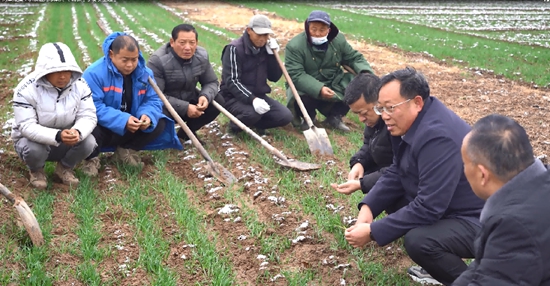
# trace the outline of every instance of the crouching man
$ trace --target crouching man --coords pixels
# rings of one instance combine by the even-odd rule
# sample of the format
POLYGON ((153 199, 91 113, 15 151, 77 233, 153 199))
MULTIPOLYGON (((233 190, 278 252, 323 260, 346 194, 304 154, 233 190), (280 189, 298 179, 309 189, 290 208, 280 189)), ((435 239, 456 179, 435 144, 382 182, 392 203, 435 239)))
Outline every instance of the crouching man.
POLYGON ((80 182, 75 176, 73 169, 80 162, 90 155, 96 146, 95 138, 91 134, 97 122, 96 111, 92 98, 91 90, 81 77, 82 72, 70 50, 65 44, 59 42, 43 44, 39 52, 34 72, 25 77, 16 87, 13 102, 15 121, 11 134, 16 152, 25 163, 30 171, 30 184, 37 189, 46 189, 47 181, 44 171, 45 161, 56 161, 57 165, 54 174, 63 184, 75 186, 80 182))

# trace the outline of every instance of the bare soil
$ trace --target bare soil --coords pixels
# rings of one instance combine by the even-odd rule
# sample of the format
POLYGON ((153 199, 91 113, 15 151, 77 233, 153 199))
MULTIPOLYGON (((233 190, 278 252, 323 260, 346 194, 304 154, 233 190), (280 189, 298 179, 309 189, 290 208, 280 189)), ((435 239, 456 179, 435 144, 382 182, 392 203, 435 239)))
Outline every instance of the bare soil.
MULTIPOLYGON (((224 137, 223 127, 213 123, 198 132, 206 143, 208 151, 221 157, 221 163, 240 179, 241 189, 230 190, 210 177, 198 152, 188 144, 183 152, 171 151, 166 169, 194 189, 185 190, 195 206, 208 214, 203 218, 207 223, 207 235, 212 238, 216 235, 218 252, 231 262, 238 283, 244 285, 287 285, 285 278, 270 280, 284 270, 295 271, 312 268, 323 280, 322 285, 338 285, 344 275, 348 284, 361 284, 361 274, 349 252, 332 248, 333 234, 315 232, 315 219, 309 215, 295 211, 296 202, 272 203, 267 196, 279 196, 276 173, 249 158, 250 151, 241 137, 230 138, 224 137), (260 239, 275 236, 294 240, 298 235, 296 228, 307 219, 310 224, 306 231, 307 239, 279 252, 277 259, 268 259, 268 265, 261 265, 263 260, 256 258, 262 253, 260 239), (242 220, 244 209, 248 209, 257 215, 259 221, 267 227, 265 232, 254 238, 242 220), (218 214, 219 209, 228 204, 237 204, 241 211, 228 215, 218 214), (233 202, 222 196, 225 191, 240 192, 239 201, 233 202), (349 267, 336 269, 336 265, 348 263, 349 267)), ((430 82, 432 93, 468 122, 473 123, 481 117, 495 112, 515 118, 528 132, 536 155, 548 155, 550 146, 548 118, 550 92, 489 74, 479 74, 462 67, 450 66, 422 54, 404 52, 391 48, 350 40, 351 44, 365 56, 377 74, 381 75, 410 65, 425 74, 430 82)), ((102 239, 99 246, 112 249, 98 266, 103 283, 118 277, 121 285, 139 285, 152 283, 145 269, 131 267, 141 256, 137 238, 140 234, 134 226, 122 223, 133 219, 136 214, 115 205, 108 205, 107 211, 99 216, 102 239)), ((212 24, 241 34, 253 13, 267 14, 272 21, 276 36, 282 47, 294 36, 302 31, 303 23, 283 19, 273 14, 222 3, 188 3, 171 5, 187 13, 191 19, 212 24)), ((27 172, 11 146, 8 138, 0 135, 0 163, 0 182, 30 202, 37 193, 28 186, 27 172)), ((72 243, 78 239, 75 233, 78 222, 69 206, 69 192, 64 185, 53 183, 51 190, 56 196, 50 244, 56 246, 72 243)), ((193 251, 185 241, 171 242, 170 253, 164 262, 180 275, 179 285, 187 285, 185 281, 207 281, 203 272, 193 272, 184 266, 184 261, 194 260, 193 251)), ((412 263, 396 242, 382 248, 370 244, 371 260, 381 262, 385 267, 403 270, 412 263)), ((160 225, 164 238, 185 230, 177 224, 165 198, 151 189, 148 194, 155 198, 162 207, 154 210, 164 218, 160 225)), ((113 184, 125 184, 107 155, 102 160, 103 169, 99 176, 98 195, 115 196, 111 192, 113 184)), ((45 267, 52 272, 61 264, 74 271, 81 262, 81 256, 52 251, 45 267)), ((20 237, 21 227, 14 225, 18 219, 6 200, 2 199, 0 214, 10 226, 5 236, 20 237)), ((345 202, 334 198, 332 190, 313 185, 304 185, 303 192, 320 192, 326 196, 326 202, 341 205, 345 202)), ((0 84, 0 104, 8 104, 13 88, 0 84)), ((335 136, 334 146, 348 150, 353 148, 344 136, 335 136)), ((141 175, 141 179, 148 179, 148 174, 154 172, 151 160, 146 158, 146 166, 141 175)), ((286 154, 292 154, 268 134, 267 140, 286 154)), ((333 167, 345 173, 348 169, 347 162, 335 162, 333 167)), ((55 285, 80 285, 74 276, 55 285)), ((288 126, 287 131, 303 140, 303 135, 288 126)), ((348 120, 354 131, 361 132, 363 127, 348 120)), ((17 272, 22 271, 24 266, 15 264, 7 266, 17 272)), ((300 179, 310 178, 308 173, 300 173, 300 179)), ((8 240, 0 234, 0 243, 8 240)), ((18 246, 14 245, 10 250, 18 252, 18 246)), ((351 215, 345 209, 341 215, 351 215)), ((335 158, 328 157, 321 160, 327 161, 335 158)))

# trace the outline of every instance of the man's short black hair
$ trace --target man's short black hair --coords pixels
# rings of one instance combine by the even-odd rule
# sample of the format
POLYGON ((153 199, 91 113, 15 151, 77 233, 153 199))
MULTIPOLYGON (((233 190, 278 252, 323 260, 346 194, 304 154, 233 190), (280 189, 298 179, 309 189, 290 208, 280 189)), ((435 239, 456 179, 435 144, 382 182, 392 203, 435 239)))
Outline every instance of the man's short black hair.
POLYGON ((362 95, 366 103, 376 103, 378 99, 378 96, 380 80, 379 77, 371 73, 360 73, 349 83, 345 90, 344 101, 348 106, 352 104, 359 100, 362 95))
POLYGON ((507 182, 522 171, 531 165, 534 161, 533 149, 531 145, 525 129, 512 119, 498 114, 492 114, 481 119, 475 123, 467 141, 466 151, 471 161, 475 164, 481 164, 487 167, 500 181, 507 182))
POLYGON ((183 31, 184 32, 192 32, 195 34, 195 38, 197 42, 198 40, 198 34, 196 30, 193 25, 187 24, 180 24, 173 28, 172 33, 171 31, 172 38, 174 41, 177 40, 179 33, 183 31))
POLYGON ((400 90, 400 95, 407 99, 412 99, 418 95, 420 95, 425 101, 430 95, 430 89, 427 81, 423 74, 417 71, 412 67, 407 67, 404 69, 398 70, 390 73, 382 77, 381 80, 380 87, 382 87, 391 81, 396 80, 401 83, 400 90))
POLYGON ((135 51, 137 49, 139 52, 139 45, 136 39, 133 37, 129 35, 120 35, 115 38, 111 44, 110 50, 112 50, 114 54, 118 54, 121 49, 126 49, 131 52, 135 51))

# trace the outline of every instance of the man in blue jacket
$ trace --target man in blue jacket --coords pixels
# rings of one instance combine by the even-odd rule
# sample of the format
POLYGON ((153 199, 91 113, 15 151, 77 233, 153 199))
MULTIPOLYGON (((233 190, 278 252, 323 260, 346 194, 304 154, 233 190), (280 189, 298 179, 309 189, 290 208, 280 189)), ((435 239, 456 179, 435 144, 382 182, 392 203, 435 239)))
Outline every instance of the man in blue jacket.
POLYGON ((96 139, 98 146, 88 158, 84 167, 87 173, 93 173, 97 174, 100 164, 98 156, 100 151, 115 149, 115 158, 123 163, 133 166, 142 166, 141 160, 138 154, 139 150, 147 150, 171 148, 182 149, 182 146, 175 134, 173 121, 165 116, 162 111, 162 102, 148 81, 148 77, 153 77, 152 71, 145 66, 145 61, 142 55, 137 42, 133 37, 120 32, 114 32, 105 39, 103 46, 104 57, 98 60, 86 69, 83 76, 92 91, 98 119, 98 124, 92 133, 96 139))
POLYGON ((500 115, 490 115, 481 119, 473 126, 472 130, 464 139, 462 149, 465 173, 475 193, 486 202, 481 214, 481 230, 475 242, 475 259, 464 273, 452 285, 550 285, 550 247, 550 210, 547 205, 550 200, 550 173, 540 161, 533 156, 533 150, 526 132, 518 123, 511 119, 500 115))
POLYGON ((473 258, 473 243, 476 235, 480 228, 479 217, 484 202, 474 194, 464 174, 460 150, 463 139, 471 127, 436 98, 430 96, 430 89, 424 76, 412 68, 407 68, 387 74, 381 80, 378 102, 374 109, 382 117, 391 135, 394 154, 393 163, 386 171, 358 206, 360 210, 356 224, 345 231, 345 237, 352 246, 360 247, 373 240, 383 246, 403 236, 405 248, 411 259, 423 268, 413 267, 408 272, 416 281, 433 278, 446 285, 451 284, 467 267, 462 258, 473 258), (374 218, 385 211, 389 214, 385 217, 373 222, 374 218))

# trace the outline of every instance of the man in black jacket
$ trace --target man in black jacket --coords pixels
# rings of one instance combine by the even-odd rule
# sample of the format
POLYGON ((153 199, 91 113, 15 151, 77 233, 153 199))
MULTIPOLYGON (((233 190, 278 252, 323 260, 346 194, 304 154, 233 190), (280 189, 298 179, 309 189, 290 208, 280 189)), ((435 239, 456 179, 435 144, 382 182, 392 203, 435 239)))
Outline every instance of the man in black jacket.
POLYGON ((454 285, 550 285, 550 224, 550 209, 548 205, 550 198, 550 173, 541 162, 533 157, 533 150, 525 131, 515 120, 499 115, 490 115, 481 119, 473 126, 472 130, 464 139, 461 151, 464 164, 464 172, 475 194, 486 201, 480 217, 482 227, 475 241, 475 259, 461 276, 455 280, 454 285))
MULTIPOLYGON (((210 63, 206 50, 198 45, 198 35, 196 29, 190 24, 181 24, 173 28, 170 41, 154 52, 149 59, 147 65, 153 72, 158 86, 178 114, 186 123, 193 133, 216 118, 220 112, 214 107, 209 104, 215 99, 219 104, 224 105, 223 97, 218 95, 218 79, 210 63), (201 84, 201 89, 197 90, 197 83, 201 84)), ((181 128, 178 133, 178 137, 185 141, 189 139, 181 128)), ((166 108, 162 108, 165 115, 173 118, 166 108)))
POLYGON ((375 113, 373 108, 378 99, 378 91, 380 80, 376 75, 369 73, 361 73, 354 78, 345 89, 344 102, 350 106, 351 111, 359 116, 360 121, 365 124, 364 137, 364 144, 360 149, 350 160, 350 171, 348 175, 348 182, 338 185, 332 183, 332 187, 337 191, 344 194, 351 194, 360 189, 364 194, 368 193, 387 168, 391 165, 393 157, 392 147, 388 130, 381 116, 375 113))
MULTIPOLYGON (((286 125, 292 121, 292 115, 289 109, 277 101, 267 96, 272 90, 267 83, 267 79, 273 82, 278 81, 282 75, 282 71, 273 53, 278 53, 279 47, 275 39, 268 37, 273 33, 269 19, 264 15, 259 14, 252 17, 243 35, 224 47, 222 54, 222 76, 220 91, 226 102, 226 109, 247 126, 256 128, 260 135, 265 134, 265 130, 286 125)), ((228 132, 235 134, 242 130, 231 121, 228 132)))

